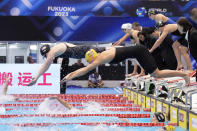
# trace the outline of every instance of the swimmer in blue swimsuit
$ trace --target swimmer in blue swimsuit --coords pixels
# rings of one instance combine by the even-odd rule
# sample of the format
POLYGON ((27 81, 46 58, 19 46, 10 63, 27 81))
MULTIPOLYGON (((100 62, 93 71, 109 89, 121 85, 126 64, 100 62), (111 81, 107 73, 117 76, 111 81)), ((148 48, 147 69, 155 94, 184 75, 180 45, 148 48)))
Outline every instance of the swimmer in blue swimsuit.
POLYGON ((148 12, 148 14, 149 18, 153 20, 157 23, 161 21, 165 23, 165 25, 170 24, 176 24, 176 22, 171 19, 170 18, 165 16, 166 15, 160 14, 156 11, 158 10, 152 9, 151 8, 148 12))

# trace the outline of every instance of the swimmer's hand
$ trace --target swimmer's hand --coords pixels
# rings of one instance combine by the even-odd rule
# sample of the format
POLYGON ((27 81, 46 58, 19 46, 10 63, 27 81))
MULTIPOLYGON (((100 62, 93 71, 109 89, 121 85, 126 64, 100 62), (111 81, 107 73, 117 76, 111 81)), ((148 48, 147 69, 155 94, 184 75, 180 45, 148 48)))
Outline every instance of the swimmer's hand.
POLYGON ((27 85, 30 86, 34 85, 37 81, 37 79, 36 78, 32 78, 31 82, 27 85))
POLYGON ((71 80, 71 73, 68 74, 68 75, 63 78, 60 82, 60 84, 62 84, 70 80, 71 80))
POLYGON ((6 78, 6 82, 9 82, 10 79, 7 75, 6 78))
POLYGON ((152 53, 154 51, 151 49, 149 49, 149 52, 152 53))

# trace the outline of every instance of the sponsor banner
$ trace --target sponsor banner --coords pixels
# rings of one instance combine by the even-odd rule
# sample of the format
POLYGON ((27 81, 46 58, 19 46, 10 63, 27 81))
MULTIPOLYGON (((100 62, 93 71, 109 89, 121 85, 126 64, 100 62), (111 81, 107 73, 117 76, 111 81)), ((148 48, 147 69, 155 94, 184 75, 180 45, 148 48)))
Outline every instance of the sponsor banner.
POLYGON ((155 99, 151 99, 151 112, 155 112, 156 100, 155 99))
POLYGON ((133 91, 131 89, 130 94, 130 99, 131 101, 134 100, 133 95, 133 91))
POLYGON ((133 95, 134 100, 134 104, 137 104, 138 97, 138 93, 134 92, 133 95))
POLYGON ((179 2, 175 1, 157 1, 151 2, 151 1, 129 0, 123 0, 125 1, 117 0, 101 0, 103 1, 97 0, 62 0, 27 0, 4 0, 0 2, 0 9, 1 15, 8 16, 64 16, 62 17, 74 16, 76 16, 72 18, 75 19, 75 17, 82 16, 121 16, 125 17, 126 16, 137 16, 142 17, 147 16, 147 12, 151 9, 155 9, 160 13, 162 13, 168 16, 181 16, 186 12, 197 5, 196 2, 192 2, 182 1, 179 2))
POLYGON ((130 100, 131 95, 130 90, 127 91, 128 95, 128 99, 130 102, 131 98, 130 100))
POLYGON ((33 76, 34 77, 36 75, 41 66, 41 64, 1 64, 0 73, 0 84, 2 89, 4 84, 5 84, 6 74, 8 75, 10 79, 8 85, 8 94, 59 94, 60 92, 60 64, 52 64, 46 73, 45 73, 40 77, 35 85, 31 86, 27 86, 30 82, 33 76))
POLYGON ((151 101, 150 103, 150 97, 146 97, 146 108, 151 108, 151 103, 150 105, 151 101))
POLYGON ((179 126, 182 128, 187 129, 187 112, 183 110, 180 110, 179 108, 179 114, 178 112, 179 116, 179 126))
POLYGON ((126 89, 126 96, 128 99, 129 95, 129 89, 126 89))
POLYGON ((169 105, 164 103, 163 102, 163 106, 161 107, 163 107, 162 111, 164 114, 166 119, 169 111, 169 105))
POLYGON ((195 115, 191 113, 189 113, 189 130, 194 131, 196 131, 197 129, 197 115, 195 115))
POLYGON ((141 104, 141 94, 138 94, 138 104, 141 104))
POLYGON ((123 89, 123 97, 126 97, 126 90, 128 89, 124 88, 123 89))
POLYGON ((157 102, 157 112, 162 112, 162 102, 158 101, 157 102))
POLYGON ((141 100, 142 108, 145 108, 146 106, 145 100, 145 96, 143 95, 141 95, 141 100))
POLYGON ((173 123, 177 123, 177 108, 176 107, 172 107, 171 105, 170 110, 170 114, 171 122, 173 123))

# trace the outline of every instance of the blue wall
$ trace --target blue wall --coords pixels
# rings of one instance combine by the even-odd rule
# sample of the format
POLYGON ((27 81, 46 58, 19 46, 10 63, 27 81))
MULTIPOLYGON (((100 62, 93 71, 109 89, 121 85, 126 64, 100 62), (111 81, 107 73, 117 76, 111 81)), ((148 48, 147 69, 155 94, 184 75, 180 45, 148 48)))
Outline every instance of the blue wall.
MULTIPOLYGON (((143 26, 153 26, 154 22, 150 20, 147 16, 147 11, 152 8, 157 9, 158 11, 175 20, 182 16, 189 18, 189 13, 192 8, 197 7, 197 1, 184 2, 178 1, 180 2, 165 1, 161 2, 155 1, 154 2, 137 0, 76 0, 29 0, 25 1, 11 0, 4 0, 0 2, 0 40, 28 40, 55 41, 94 41, 109 42, 113 42, 119 39, 124 33, 120 30, 120 26, 124 23, 129 22, 131 23, 135 21, 139 22, 143 26), (14 16, 21 16, 19 17, 12 17, 14 16)), ((196 22, 192 24, 196 26, 196 22)))

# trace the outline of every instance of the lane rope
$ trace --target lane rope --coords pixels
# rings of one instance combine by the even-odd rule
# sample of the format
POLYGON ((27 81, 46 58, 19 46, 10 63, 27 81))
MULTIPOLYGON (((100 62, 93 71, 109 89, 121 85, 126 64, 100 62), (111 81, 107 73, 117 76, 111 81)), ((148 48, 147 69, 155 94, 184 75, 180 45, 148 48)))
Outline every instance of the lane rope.
POLYGON ((150 114, 10 114, 8 115, 0 115, 0 118, 8 118, 23 117, 55 117, 59 118, 70 117, 80 117, 84 116, 82 117, 87 116, 97 116, 112 117, 127 118, 150 118, 150 114))
MULTIPOLYGON (((7 107, 36 107, 40 105, 41 104, 0 104, 0 106, 7 107)), ((132 107, 132 104, 119 104, 121 103, 114 104, 116 103, 112 104, 114 103, 110 104, 109 103, 107 104, 100 104, 101 106, 106 107, 132 107)), ((84 106, 81 104, 69 104, 75 107, 78 106, 84 106)))
POLYGON ((59 125, 63 125, 78 124, 88 126, 92 126, 103 125, 110 126, 114 125, 126 127, 131 126, 138 127, 136 126, 149 127, 161 127, 165 125, 164 123, 116 123, 100 122, 86 122, 84 123, 13 123, 15 124, 9 123, 0 123, 0 125, 10 125, 22 127, 28 127, 43 126, 50 126, 59 125))

